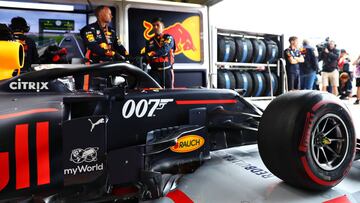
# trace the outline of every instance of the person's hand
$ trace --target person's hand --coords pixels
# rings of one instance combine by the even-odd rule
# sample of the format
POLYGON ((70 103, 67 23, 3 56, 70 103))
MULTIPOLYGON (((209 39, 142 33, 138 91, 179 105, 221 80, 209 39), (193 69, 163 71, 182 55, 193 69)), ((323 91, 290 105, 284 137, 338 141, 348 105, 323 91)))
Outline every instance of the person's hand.
POLYGON ((155 55, 156 53, 154 51, 150 51, 147 55, 150 57, 156 56, 155 55))
POLYGON ((126 61, 126 58, 118 53, 115 53, 114 57, 115 59, 115 61, 120 61, 121 62, 126 61))
POLYGON ((105 55, 111 57, 115 55, 115 52, 113 51, 107 50, 105 53, 105 55))
POLYGON ((324 49, 325 53, 329 53, 329 50, 326 48, 324 49))

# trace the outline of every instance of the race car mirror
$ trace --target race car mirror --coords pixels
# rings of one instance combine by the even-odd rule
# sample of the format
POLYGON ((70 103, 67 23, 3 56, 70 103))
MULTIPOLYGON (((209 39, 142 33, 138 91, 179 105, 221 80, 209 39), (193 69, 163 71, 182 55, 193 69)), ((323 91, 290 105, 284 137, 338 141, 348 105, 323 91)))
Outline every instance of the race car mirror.
POLYGON ((24 49, 23 45, 17 42, 9 41, 0 41, 0 80, 10 79, 13 75, 14 70, 19 69, 18 73, 20 73, 20 68, 22 68, 24 63, 24 49))
POLYGON ((112 88, 108 88, 104 90, 104 93, 108 95, 118 101, 123 100, 125 96, 125 92, 126 80, 124 77, 120 76, 115 76, 111 77, 111 83, 113 87, 112 88))
POLYGON ((116 77, 112 78, 112 85, 115 86, 119 86, 125 83, 126 81, 124 77, 118 76, 114 76, 116 77))

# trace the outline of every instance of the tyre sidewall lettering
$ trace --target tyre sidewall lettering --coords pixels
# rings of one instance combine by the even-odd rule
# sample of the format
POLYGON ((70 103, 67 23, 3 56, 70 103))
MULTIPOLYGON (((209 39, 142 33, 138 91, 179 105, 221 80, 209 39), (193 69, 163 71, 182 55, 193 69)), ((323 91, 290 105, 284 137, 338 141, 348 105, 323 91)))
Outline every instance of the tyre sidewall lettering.
MULTIPOLYGON (((349 123, 352 122, 350 117, 347 114, 347 110, 340 106, 335 103, 324 103, 318 108, 314 111, 310 110, 307 114, 306 120, 304 126, 304 130, 302 138, 299 147, 299 151, 301 152, 302 156, 298 158, 304 157, 308 166, 312 172, 315 176, 323 181, 329 183, 325 186, 330 186, 335 185, 344 178, 349 171, 352 161, 354 154, 344 159, 343 165, 336 169, 331 171, 326 171, 320 168, 315 162, 311 154, 310 144, 311 136, 313 128, 319 119, 325 115, 331 113, 336 115, 343 119, 347 128, 351 131, 348 132, 351 140, 349 140, 349 149, 351 149, 355 143, 355 137, 354 133, 350 130, 349 123), (333 110, 336 108, 330 108, 336 105, 337 110, 333 110), (306 143, 306 146, 303 144, 306 143)), ((317 181, 312 179, 310 175, 308 175, 313 181, 318 183, 317 181)), ((306 167, 303 162, 303 167, 306 167)), ((317 105, 317 102, 313 107, 317 105)))

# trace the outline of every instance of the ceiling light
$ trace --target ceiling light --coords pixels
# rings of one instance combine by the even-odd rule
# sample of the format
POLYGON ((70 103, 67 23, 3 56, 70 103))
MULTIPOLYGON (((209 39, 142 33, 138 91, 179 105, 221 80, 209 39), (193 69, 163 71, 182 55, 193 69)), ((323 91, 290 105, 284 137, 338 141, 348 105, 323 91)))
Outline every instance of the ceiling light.
POLYGON ((12 1, 0 1, 0 7, 14 8, 23 9, 29 9, 46 10, 65 11, 74 11, 74 6, 70 5, 53 4, 41 3, 20 2, 12 1))

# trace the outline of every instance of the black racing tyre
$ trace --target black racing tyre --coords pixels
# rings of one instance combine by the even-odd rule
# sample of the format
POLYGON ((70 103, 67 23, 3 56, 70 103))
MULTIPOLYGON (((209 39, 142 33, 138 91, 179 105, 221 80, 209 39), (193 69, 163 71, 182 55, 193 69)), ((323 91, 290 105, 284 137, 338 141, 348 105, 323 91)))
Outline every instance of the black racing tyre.
POLYGON ((264 75, 260 72, 250 72, 251 77, 253 81, 253 90, 251 96, 257 97, 262 96, 264 95, 265 89, 265 79, 264 75))
POLYGON ((277 78, 275 79, 279 82, 277 82, 278 86, 276 91, 274 93, 275 96, 282 94, 282 86, 280 77, 275 73, 273 72, 270 74, 272 74, 274 78, 277 78))
POLYGON ((277 93, 279 85, 278 79, 276 75, 276 74, 273 73, 269 74, 269 72, 263 72, 265 80, 265 96, 271 96, 271 88, 270 84, 272 85, 273 89, 273 95, 275 95, 277 93))
POLYGON ((224 74, 223 70, 218 70, 217 73, 217 87, 220 89, 224 89, 226 87, 226 83, 224 74))
POLYGON ((236 87, 236 83, 234 74, 230 71, 224 70, 218 70, 218 88, 227 89, 235 89, 236 87))
POLYGON ((236 47, 234 39, 231 37, 224 36, 218 35, 218 61, 221 62, 233 62, 234 60, 236 49, 236 47))
POLYGON ((263 40, 257 39, 251 39, 252 45, 253 45, 253 49, 252 62, 255 63, 263 63, 265 61, 266 53, 266 46, 263 40))
POLYGON ((264 42, 266 46, 266 53, 265 62, 274 63, 277 61, 279 53, 279 49, 277 43, 271 40, 267 39, 265 39, 264 42))
POLYGON ((234 75, 236 80, 236 89, 244 89, 246 91, 244 95, 242 96, 248 97, 252 95, 253 87, 253 82, 251 76, 248 72, 234 71, 234 75))
POLYGON ((242 63, 246 63, 250 62, 253 52, 253 47, 251 42, 250 39, 244 38, 235 38, 236 50, 236 58, 237 62, 242 63))
POLYGON ((349 111, 345 105, 337 98, 331 94, 315 91, 297 91, 285 94, 278 97, 269 104, 262 116, 259 128, 258 142, 259 152, 262 159, 268 169, 275 175, 289 184, 301 188, 313 190, 325 190, 335 186, 346 176, 352 164, 355 153, 356 140, 354 128, 349 111))
POLYGON ((230 82, 229 86, 230 87, 226 89, 236 89, 236 80, 234 75, 232 71, 227 71, 225 75, 225 78, 227 73, 230 82))

